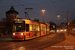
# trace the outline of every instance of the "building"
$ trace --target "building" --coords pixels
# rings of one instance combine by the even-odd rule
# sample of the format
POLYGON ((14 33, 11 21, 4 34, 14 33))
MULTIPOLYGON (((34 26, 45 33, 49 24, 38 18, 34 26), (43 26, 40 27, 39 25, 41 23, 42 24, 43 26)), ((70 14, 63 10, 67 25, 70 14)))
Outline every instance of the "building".
POLYGON ((69 26, 70 26, 71 31, 72 30, 75 30, 75 19, 71 21, 69 26))
POLYGON ((4 31, 4 33, 9 34, 13 33, 12 32, 13 20, 18 18, 18 14, 19 14, 16 10, 15 11, 13 6, 11 6, 10 10, 9 10, 5 12, 6 14, 6 22, 5 20, 6 24, 5 22, 6 25, 3 26, 6 27, 2 29, 6 29, 4 31))
POLYGON ((18 18, 18 14, 20 14, 16 11, 15 11, 13 6, 11 6, 10 11, 9 9, 6 13, 5 11, 6 15, 6 20, 13 19, 17 19, 18 18))

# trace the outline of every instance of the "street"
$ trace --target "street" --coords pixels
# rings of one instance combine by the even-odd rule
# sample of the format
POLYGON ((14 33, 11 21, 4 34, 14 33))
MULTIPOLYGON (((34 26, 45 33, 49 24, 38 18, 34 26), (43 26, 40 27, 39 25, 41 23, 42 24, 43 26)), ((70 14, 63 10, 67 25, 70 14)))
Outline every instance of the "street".
POLYGON ((4 39, 3 37, 4 40, 3 41, 0 37, 0 50, 42 50, 48 47, 59 43, 64 41, 65 40, 66 40, 64 33, 65 32, 62 32, 58 33, 54 33, 41 37, 29 40, 24 41, 16 40, 12 40, 10 36, 4 39))
POLYGON ((0 50, 75 50, 75 7, 74 9, 75 4, 75 0, 42 0, 44 1, 40 0, 0 0, 0 50))

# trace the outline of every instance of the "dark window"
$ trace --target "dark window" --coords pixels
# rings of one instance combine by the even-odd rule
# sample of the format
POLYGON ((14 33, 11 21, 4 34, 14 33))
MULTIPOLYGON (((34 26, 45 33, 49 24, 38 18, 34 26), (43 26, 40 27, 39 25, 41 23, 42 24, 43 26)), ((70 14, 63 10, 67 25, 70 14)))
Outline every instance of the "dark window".
POLYGON ((26 31, 25 30, 25 21, 14 21, 13 27, 13 31, 22 32, 26 31))
POLYGON ((26 24, 26 32, 29 32, 29 24, 26 24))

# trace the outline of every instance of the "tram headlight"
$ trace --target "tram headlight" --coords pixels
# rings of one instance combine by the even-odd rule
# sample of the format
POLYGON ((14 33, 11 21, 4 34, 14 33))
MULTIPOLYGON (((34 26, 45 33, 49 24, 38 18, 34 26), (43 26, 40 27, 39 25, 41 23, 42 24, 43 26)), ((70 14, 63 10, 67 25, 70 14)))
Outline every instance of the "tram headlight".
POLYGON ((20 34, 23 35, 23 33, 20 34))
POLYGON ((12 34, 15 35, 15 33, 12 34))

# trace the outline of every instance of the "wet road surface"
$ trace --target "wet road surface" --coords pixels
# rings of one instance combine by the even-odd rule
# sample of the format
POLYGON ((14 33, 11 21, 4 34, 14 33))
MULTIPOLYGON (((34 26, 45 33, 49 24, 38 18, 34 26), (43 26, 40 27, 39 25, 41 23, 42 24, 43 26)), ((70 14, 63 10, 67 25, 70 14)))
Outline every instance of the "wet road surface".
MULTIPOLYGON (((0 43, 0 50, 43 50, 43 49, 53 45, 61 42, 65 40, 66 39, 64 33, 60 33, 54 34, 55 33, 51 34, 41 37, 30 40, 25 41, 21 41, 17 40, 19 41, 15 40, 17 41, 11 40, 1 40, 0 43)), ((11 37, 7 38, 10 39, 10 38, 11 37)))
POLYGON ((75 33, 70 33, 71 35, 75 37, 75 33))

